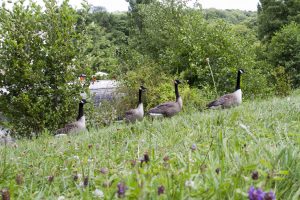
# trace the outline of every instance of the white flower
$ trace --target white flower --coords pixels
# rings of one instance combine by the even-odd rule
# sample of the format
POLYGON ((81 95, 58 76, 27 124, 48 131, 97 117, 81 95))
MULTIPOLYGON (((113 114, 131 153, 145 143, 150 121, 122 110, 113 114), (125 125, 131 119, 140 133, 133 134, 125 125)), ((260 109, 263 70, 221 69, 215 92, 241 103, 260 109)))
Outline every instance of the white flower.
POLYGON ((95 196, 99 198, 103 198, 104 196, 103 190, 102 192, 100 189, 97 189, 93 192, 94 196, 95 196))
POLYGON ((185 183, 186 188, 187 187, 194 188, 195 186, 195 182, 191 180, 187 180, 185 183))
POLYGON ((77 156, 73 156, 74 159, 79 160, 80 160, 79 157, 80 156, 75 155, 77 156))
POLYGON ((79 184, 80 185, 78 186, 83 188, 84 186, 84 182, 81 181, 79 184))
POLYGON ((57 200, 65 200, 65 197, 63 196, 59 196, 57 200))

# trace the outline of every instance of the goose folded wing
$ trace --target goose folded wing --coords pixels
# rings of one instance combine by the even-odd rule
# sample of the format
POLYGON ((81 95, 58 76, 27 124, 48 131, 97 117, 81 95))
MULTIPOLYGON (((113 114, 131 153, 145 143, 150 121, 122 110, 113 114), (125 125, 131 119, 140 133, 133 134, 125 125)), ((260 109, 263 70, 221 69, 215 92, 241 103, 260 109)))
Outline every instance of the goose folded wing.
POLYGON ((134 109, 132 109, 125 112, 125 118, 130 121, 131 120, 133 120, 135 116, 136 112, 136 110, 134 109))
POLYGON ((231 94, 227 94, 222 96, 221 97, 214 101, 210 102, 207 106, 208 107, 212 107, 223 106, 223 105, 228 103, 230 101, 234 99, 234 96, 231 94))
POLYGON ((168 103, 164 103, 157 106, 149 110, 149 113, 167 114, 176 110, 176 103, 174 102, 166 102, 168 103))
POLYGON ((78 127, 76 123, 71 123, 66 125, 64 126, 66 127, 57 130, 56 133, 57 134, 66 134, 71 132, 77 129, 78 127))

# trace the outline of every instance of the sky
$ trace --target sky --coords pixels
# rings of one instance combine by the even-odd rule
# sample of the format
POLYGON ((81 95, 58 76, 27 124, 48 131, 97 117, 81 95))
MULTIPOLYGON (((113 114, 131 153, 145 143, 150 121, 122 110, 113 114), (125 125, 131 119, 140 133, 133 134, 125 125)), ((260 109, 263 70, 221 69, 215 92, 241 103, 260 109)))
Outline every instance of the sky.
MULTIPOLYGON (((204 8, 208 8, 227 9, 236 9, 245 10, 256 11, 259 0, 198 0, 198 2, 203 5, 201 6, 204 8)), ((87 0, 88 3, 93 5, 96 6, 100 6, 105 7, 107 11, 111 12, 122 11, 127 11, 128 9, 128 3, 124 0, 87 0)), ((70 4, 76 8, 80 8, 80 7, 82 0, 70 0, 70 4)), ((41 2, 42 2, 42 0, 36 0, 34 1, 41 2)), ((4 1, 8 1, 6 0, 0 0, 0 3, 4 1)), ((14 2, 18 0, 10 0, 10 1, 14 2)))

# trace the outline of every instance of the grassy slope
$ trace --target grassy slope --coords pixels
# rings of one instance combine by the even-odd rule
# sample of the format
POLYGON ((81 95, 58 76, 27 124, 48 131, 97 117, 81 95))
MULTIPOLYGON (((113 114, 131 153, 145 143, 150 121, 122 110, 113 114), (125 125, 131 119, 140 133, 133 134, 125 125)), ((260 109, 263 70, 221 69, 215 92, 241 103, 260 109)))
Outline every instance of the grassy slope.
POLYGON ((160 196, 161 199, 185 199, 189 198, 202 199, 247 199, 247 191, 251 185, 258 186, 267 191, 271 189, 276 192, 277 199, 299 199, 300 189, 300 97, 299 92, 288 98, 280 99, 276 98, 259 102, 248 102, 239 107, 228 110, 208 110, 204 112, 183 113, 170 119, 154 120, 147 120, 133 125, 117 124, 99 130, 95 130, 75 136, 60 138, 45 136, 33 141, 21 141, 17 148, 12 147, 0 148, 1 157, 0 170, 0 189, 7 187, 16 199, 56 199, 61 195, 68 199, 94 199, 93 191, 97 188, 104 192, 104 199, 116 198, 117 184, 123 181, 128 188, 126 192, 127 197, 146 199, 153 199, 158 198, 157 189, 162 184, 165 188, 165 194, 160 196), (82 178, 77 181, 73 181, 73 176, 76 172, 89 177, 89 186, 85 188, 79 186, 82 178), (143 157, 144 152, 149 152, 150 162, 141 166, 138 160, 143 157), (22 174, 25 182, 18 187, 15 180, 16 174, 22 174), (251 180, 251 173, 255 170, 259 171, 259 180, 251 180), (100 171, 101 168, 108 168, 108 173, 103 175, 100 171), (188 180, 193 180, 194 186, 190 187, 186 186, 188 180), (47 179, 51 174, 55 177, 51 184, 47 179), (196 144, 197 148, 194 152, 191 149, 192 144, 196 144), (132 160, 137 160, 136 166, 132 166, 132 160), (168 161, 162 160, 166 156, 170 157, 168 161), (220 174, 216 173, 216 168, 220 168, 220 174))

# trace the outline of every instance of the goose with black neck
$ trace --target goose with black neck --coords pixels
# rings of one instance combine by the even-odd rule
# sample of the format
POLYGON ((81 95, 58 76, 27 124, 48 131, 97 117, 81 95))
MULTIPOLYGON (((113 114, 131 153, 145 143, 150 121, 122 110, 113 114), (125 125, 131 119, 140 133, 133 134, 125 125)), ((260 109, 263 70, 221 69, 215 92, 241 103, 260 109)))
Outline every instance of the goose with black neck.
POLYGON ((146 88, 144 86, 140 86, 138 95, 138 104, 137 108, 133 109, 131 109, 125 112, 125 120, 128 124, 128 122, 133 122, 142 120, 144 116, 144 109, 142 99, 142 93, 146 91, 146 88))
POLYGON ((179 80, 175 80, 174 82, 176 101, 174 102, 167 102, 159 105, 153 108, 148 111, 149 115, 153 117, 171 117, 175 115, 181 111, 183 104, 183 102, 181 97, 179 94, 178 85, 182 82, 179 80))
POLYGON ((211 109, 212 109, 220 107, 223 108, 229 108, 231 107, 240 105, 242 102, 242 91, 240 87, 241 76, 244 72, 245 73, 243 69, 239 69, 237 73, 237 78, 235 91, 232 93, 227 94, 222 96, 215 100, 211 102, 206 106, 211 109))
POLYGON ((82 99, 79 104, 78 116, 77 117, 75 122, 64 125, 66 126, 62 128, 57 130, 56 133, 56 135, 67 134, 74 133, 86 130, 86 125, 85 121, 84 108, 83 110, 84 105, 88 102, 84 99, 82 99))

